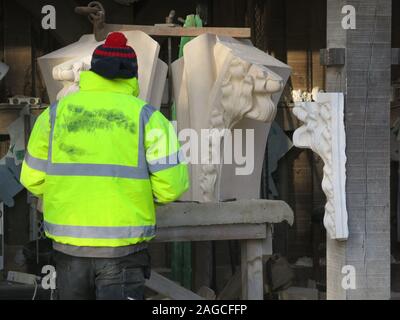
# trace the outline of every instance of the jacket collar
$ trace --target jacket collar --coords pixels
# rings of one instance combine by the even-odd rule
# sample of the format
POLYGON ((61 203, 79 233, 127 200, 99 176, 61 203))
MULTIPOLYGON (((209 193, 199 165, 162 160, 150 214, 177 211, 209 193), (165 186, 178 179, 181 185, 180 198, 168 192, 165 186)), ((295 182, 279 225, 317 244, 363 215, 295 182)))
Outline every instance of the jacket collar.
POLYGON ((139 87, 137 78, 123 79, 115 79, 111 80, 103 77, 91 71, 84 71, 80 73, 80 79, 79 86, 82 91, 102 91, 118 93, 130 95, 137 97, 139 94, 139 87))

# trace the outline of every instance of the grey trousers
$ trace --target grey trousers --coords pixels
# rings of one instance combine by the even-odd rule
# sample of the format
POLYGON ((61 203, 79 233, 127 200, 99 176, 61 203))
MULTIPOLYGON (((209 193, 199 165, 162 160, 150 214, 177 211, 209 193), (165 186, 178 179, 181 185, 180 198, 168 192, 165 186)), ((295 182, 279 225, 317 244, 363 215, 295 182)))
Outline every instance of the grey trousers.
POLYGON ((140 300, 144 299, 144 287, 145 279, 150 277, 150 257, 146 248, 140 251, 121 258, 98 258, 76 257, 67 255, 60 252, 55 253, 56 272, 57 276, 56 280, 58 300, 126 300, 131 299, 140 300))

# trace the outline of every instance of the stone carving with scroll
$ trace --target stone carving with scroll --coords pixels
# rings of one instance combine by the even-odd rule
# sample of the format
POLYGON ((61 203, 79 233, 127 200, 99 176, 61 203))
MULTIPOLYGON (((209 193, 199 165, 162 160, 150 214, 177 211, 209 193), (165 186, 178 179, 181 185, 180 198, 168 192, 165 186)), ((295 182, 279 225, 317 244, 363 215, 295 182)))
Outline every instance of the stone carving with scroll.
POLYGON ((85 56, 87 57, 77 59, 77 60, 68 61, 53 68, 52 76, 54 80, 61 81, 64 86, 61 90, 57 95, 56 99, 58 100, 71 93, 79 91, 80 72, 90 69, 91 56, 85 56))
POLYGON ((344 102, 342 93, 317 93, 316 102, 296 102, 293 111, 294 115, 305 124, 294 132, 293 139, 294 145, 300 148, 308 148, 312 150, 320 156, 324 162, 322 187, 327 199, 325 210, 324 225, 331 239, 344 240, 348 238, 348 234, 346 200, 345 186, 346 182, 346 172, 345 170, 346 158, 345 150, 346 146, 346 139, 343 119, 344 115, 343 110, 344 102))
MULTIPOLYGON (((237 175, 235 170, 238 166, 234 164, 190 164, 191 188, 184 199, 206 202, 233 199, 255 199, 260 197, 261 174, 266 144, 270 126, 275 117, 277 104, 286 82, 290 74, 290 68, 286 65, 251 45, 248 41, 242 42, 229 37, 221 37, 209 34, 204 34, 194 39, 185 46, 183 57, 172 64, 172 71, 174 87, 174 93, 177 111, 177 122, 178 130, 189 128, 194 129, 201 138, 201 129, 217 129, 221 130, 244 129, 253 129, 255 141, 255 155, 248 155, 254 158, 254 171, 247 175, 237 175)), ((213 159, 215 154, 220 154, 219 143, 211 143, 212 138, 225 140, 216 130, 215 135, 205 141, 209 154, 200 154, 204 158, 213 159)), ((233 135, 233 148, 243 147, 245 151, 245 131, 239 139, 233 135)))
MULTIPOLYGON (((79 72, 90 68, 90 62, 93 51, 101 42, 96 41, 93 34, 81 36, 80 40, 65 47, 43 56, 38 59, 39 64, 51 102, 71 92, 78 90, 79 72)), ((158 43, 144 32, 138 31, 123 31, 128 40, 128 44, 134 48, 138 57, 139 79, 140 93, 139 97, 155 107, 160 107, 168 69, 168 65, 158 58, 160 47, 158 43)))

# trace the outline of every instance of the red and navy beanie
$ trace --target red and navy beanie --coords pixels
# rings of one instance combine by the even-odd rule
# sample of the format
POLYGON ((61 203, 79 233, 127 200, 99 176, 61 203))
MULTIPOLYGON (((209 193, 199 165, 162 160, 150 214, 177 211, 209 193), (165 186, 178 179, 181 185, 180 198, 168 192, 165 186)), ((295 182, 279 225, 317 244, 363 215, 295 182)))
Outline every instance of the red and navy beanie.
POLYGON ((136 54, 133 48, 127 45, 127 39, 123 33, 117 32, 112 32, 107 37, 105 43, 97 47, 92 55, 91 66, 91 71, 92 71, 108 79, 123 78, 127 79, 137 77, 138 75, 138 67, 136 54))

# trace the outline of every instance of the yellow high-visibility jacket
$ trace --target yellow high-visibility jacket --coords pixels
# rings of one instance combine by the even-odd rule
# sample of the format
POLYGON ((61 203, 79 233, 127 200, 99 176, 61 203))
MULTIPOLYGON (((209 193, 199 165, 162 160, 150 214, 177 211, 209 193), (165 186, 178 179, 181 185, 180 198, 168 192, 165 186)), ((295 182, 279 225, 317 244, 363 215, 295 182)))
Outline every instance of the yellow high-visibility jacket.
POLYGON ((46 235, 58 243, 77 246, 108 247, 126 246, 149 240, 155 236, 155 202, 163 204, 176 200, 189 188, 187 165, 179 161, 179 143, 173 126, 161 113, 136 97, 139 91, 137 78, 109 80, 89 71, 80 73, 80 91, 62 99, 48 108, 38 117, 30 137, 20 179, 22 184, 33 194, 43 199, 44 222, 46 235))

